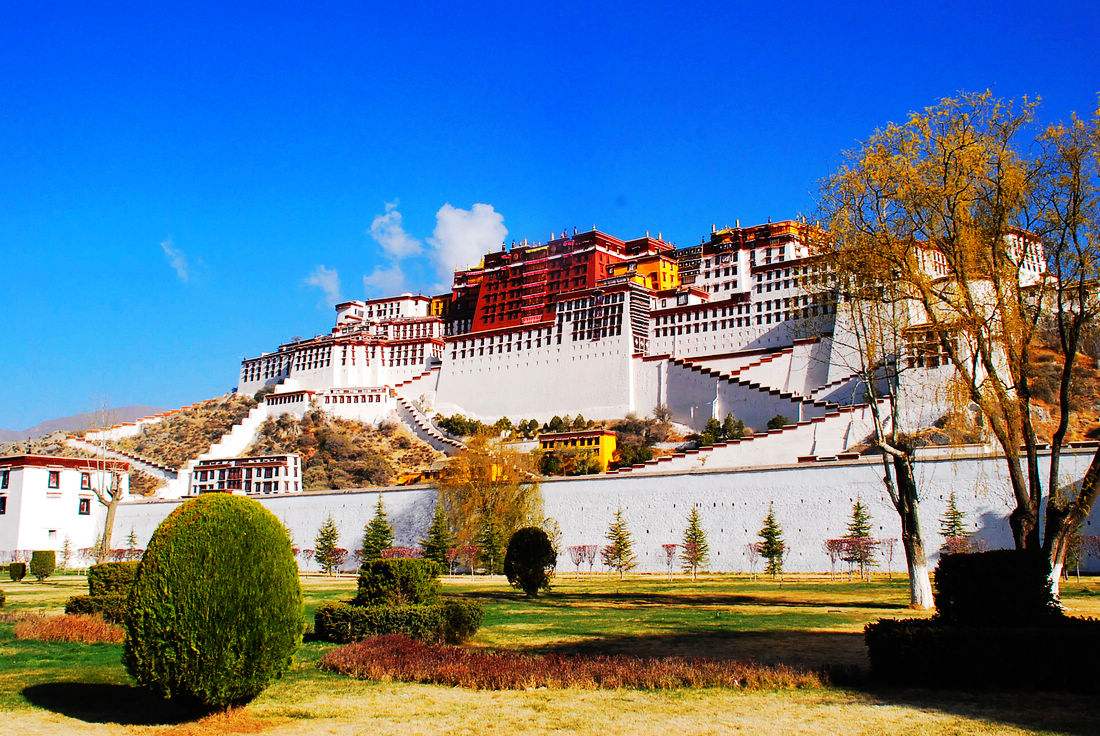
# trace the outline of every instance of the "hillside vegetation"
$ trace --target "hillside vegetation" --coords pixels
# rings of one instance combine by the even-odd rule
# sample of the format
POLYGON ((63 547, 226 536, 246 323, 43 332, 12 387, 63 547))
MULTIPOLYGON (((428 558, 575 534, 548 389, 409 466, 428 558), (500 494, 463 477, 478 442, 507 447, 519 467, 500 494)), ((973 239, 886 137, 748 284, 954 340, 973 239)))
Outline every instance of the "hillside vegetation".
POLYGON ((178 468, 209 449, 213 444, 246 416, 256 403, 251 397, 234 394, 227 395, 200 402, 177 412, 157 423, 145 427, 141 434, 112 443, 115 448, 161 463, 169 467, 178 468))
POLYGON ((300 420, 288 414, 266 420, 259 429, 254 444, 244 453, 252 456, 278 453, 297 452, 302 456, 304 490, 321 490, 394 484, 427 471, 435 460, 444 456, 410 434, 404 427, 386 421, 377 428, 355 421, 329 417, 319 409, 312 409, 300 420))

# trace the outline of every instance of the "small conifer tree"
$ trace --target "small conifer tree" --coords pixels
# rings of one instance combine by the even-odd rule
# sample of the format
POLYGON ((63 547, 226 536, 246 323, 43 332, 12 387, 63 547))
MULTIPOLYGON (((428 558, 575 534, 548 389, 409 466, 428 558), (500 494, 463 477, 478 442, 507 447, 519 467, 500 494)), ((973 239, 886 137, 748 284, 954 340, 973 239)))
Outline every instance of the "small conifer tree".
POLYGON ((394 542, 394 536, 393 529, 388 520, 380 493, 377 499, 374 515, 364 528, 364 533, 362 553, 363 562, 380 559, 383 550, 391 548, 394 542))
POLYGON ((725 418, 722 424, 722 439, 727 440, 740 439, 744 437, 745 429, 744 422, 734 417, 732 413, 728 413, 725 418))
POLYGON ((711 417, 706 423, 700 437, 700 444, 707 446, 712 445, 719 441, 722 433, 722 426, 716 418, 711 417))
POLYGON ((619 572, 621 580, 626 571, 633 569, 636 565, 636 558, 633 552, 633 540, 620 507, 616 512, 613 520, 606 535, 609 544, 601 550, 601 556, 605 565, 619 572))
POLYGON ((852 513, 845 538, 849 542, 842 557, 847 562, 856 564, 859 568, 861 577, 866 578, 870 567, 874 565, 874 544, 871 536, 872 528, 872 520, 868 510, 858 496, 852 508, 852 513))
POLYGON ((67 535, 64 539, 62 549, 60 553, 60 569, 65 571, 68 567, 72 556, 72 547, 70 539, 67 535))
POLYGON ((333 518, 330 514, 319 531, 315 540, 314 558, 324 573, 331 575, 340 563, 341 555, 337 551, 339 547, 339 531, 333 518))
POLYGON ((783 557, 786 550, 782 535, 782 531, 774 512, 773 505, 770 501, 768 512, 764 520, 763 525, 758 534, 762 541, 759 551, 759 556, 766 560, 765 571, 774 577, 781 575, 783 571, 783 557))
POLYGON ((474 541, 476 546, 479 565, 489 574, 498 574, 502 573, 506 540, 503 531, 498 523, 491 516, 485 515, 474 541))
POLYGON ((705 566, 709 561, 709 547, 705 531, 702 527, 700 515, 698 507, 693 505, 689 515, 688 524, 684 532, 680 553, 682 565, 682 569, 686 572, 691 571, 694 580, 696 578, 698 569, 705 566))
POLYGON ((437 501, 431 525, 428 528, 426 536, 421 542, 424 557, 435 561, 444 569, 449 569, 448 553, 455 544, 455 540, 450 528, 443 505, 437 501))
POLYGON ((955 491, 950 491, 946 508, 944 513, 940 520, 940 529, 941 533, 945 538, 962 537, 967 535, 965 523, 965 513, 959 510, 957 506, 955 491))

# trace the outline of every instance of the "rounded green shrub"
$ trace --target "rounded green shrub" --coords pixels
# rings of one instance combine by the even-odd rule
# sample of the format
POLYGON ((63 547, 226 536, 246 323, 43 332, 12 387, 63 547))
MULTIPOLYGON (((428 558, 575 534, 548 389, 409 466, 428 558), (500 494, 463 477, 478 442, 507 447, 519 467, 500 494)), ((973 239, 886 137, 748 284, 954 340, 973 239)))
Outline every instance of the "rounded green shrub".
POLYGON ((139 565, 128 602, 124 664, 137 683, 168 699, 193 707, 223 709, 250 701, 287 670, 302 639, 304 626, 301 590, 289 536, 280 521, 255 500, 226 494, 204 494, 181 505, 156 529, 139 565))
POLYGON ((87 573, 89 595, 94 596, 111 595, 115 594, 127 595, 136 575, 139 562, 135 561, 126 561, 124 562, 110 562, 93 565, 88 568, 87 573))
POLYGON ((8 565, 8 570, 9 578, 14 582, 19 582, 25 578, 27 571, 27 566, 25 562, 13 562, 8 565))
POLYGON ((32 552, 29 570, 31 574, 40 582, 48 578, 53 573, 56 568, 56 552, 53 550, 36 550, 32 552))
POLYGON ((510 584, 532 597, 536 596, 540 590, 548 590, 550 586, 550 576, 557 565, 557 556, 545 531, 536 527, 525 527, 516 531, 509 541, 504 561, 504 572, 510 584))
POLYGON ((357 594, 354 603, 364 606, 377 605, 414 605, 436 603, 441 595, 441 584, 438 578, 441 569, 437 562, 426 559, 415 558, 411 559, 381 559, 365 561, 360 569, 357 594))

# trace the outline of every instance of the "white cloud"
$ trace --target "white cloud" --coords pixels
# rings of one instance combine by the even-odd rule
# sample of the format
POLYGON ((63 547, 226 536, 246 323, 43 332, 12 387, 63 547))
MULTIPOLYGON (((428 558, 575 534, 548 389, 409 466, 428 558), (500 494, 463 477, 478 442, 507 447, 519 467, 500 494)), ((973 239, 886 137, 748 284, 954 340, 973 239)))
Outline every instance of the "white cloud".
POLYGON ((320 289, 327 305, 333 306, 341 301, 341 291, 338 271, 334 268, 329 268, 323 265, 318 265, 314 270, 305 280, 306 284, 320 289))
POLYGON ((368 296, 373 297, 393 296, 406 291, 405 280, 405 275, 399 263, 392 263, 388 269, 378 265, 370 274, 363 276, 363 283, 364 289, 368 296))
POLYGON ((186 255, 182 250, 176 247, 171 239, 166 239, 160 242, 160 246, 169 264, 176 273, 179 280, 186 283, 190 277, 188 262, 186 255))
POLYGON ((422 252, 422 246, 419 240, 409 235, 403 228, 403 218, 401 212, 397 209, 398 201, 385 203, 385 213, 375 217, 369 229, 370 236, 379 243, 385 252, 394 259, 399 259, 422 252))
POLYGON ((433 256, 440 278, 449 285, 453 276, 453 271, 468 268, 476 264, 486 252, 499 250, 508 231, 503 223, 504 217, 489 204, 477 203, 468 211, 446 203, 437 212, 435 229, 429 242, 434 250, 433 256))

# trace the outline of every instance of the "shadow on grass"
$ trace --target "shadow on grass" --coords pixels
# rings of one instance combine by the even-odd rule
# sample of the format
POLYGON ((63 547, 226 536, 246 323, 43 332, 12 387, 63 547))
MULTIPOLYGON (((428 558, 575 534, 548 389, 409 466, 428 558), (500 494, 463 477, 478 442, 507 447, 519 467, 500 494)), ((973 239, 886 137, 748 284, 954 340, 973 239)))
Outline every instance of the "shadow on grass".
POLYGON ((89 723, 107 723, 137 726, 173 725, 193 720, 207 714, 182 707, 160 698, 143 689, 128 685, 103 683, 53 682, 28 686, 22 690, 22 695, 29 703, 46 710, 89 723))
POLYGON ((622 655, 640 657, 695 657, 716 660, 750 660, 763 664, 779 664, 823 673, 831 685, 869 699, 877 705, 895 705, 922 711, 934 711, 982 721, 989 724, 1078 735, 1097 733, 1093 696, 1053 692, 1034 692, 930 690, 881 687, 871 680, 862 632, 775 631, 687 632, 641 636, 615 636, 549 645, 529 650, 537 653, 587 655, 622 655))
POLYGON ((469 591, 461 593, 462 597, 494 601, 520 601, 552 605, 592 604, 609 603, 662 606, 689 606, 708 605, 725 606, 750 605, 774 607, 855 609, 907 610, 908 606, 904 603, 864 600, 836 600, 808 601, 739 594, 689 595, 655 592, 651 593, 637 592, 592 593, 588 592, 569 593, 551 592, 534 599, 527 598, 521 593, 509 591, 469 591))
POLYGON ((835 681, 848 681, 862 679, 860 673, 868 667, 862 633, 851 632, 815 632, 792 630, 773 631, 724 631, 686 632, 638 636, 610 636, 576 642, 564 642, 535 648, 530 651, 546 654, 609 655, 644 657, 683 657, 727 661, 752 661, 770 665, 781 664, 803 669, 824 671, 835 681))

